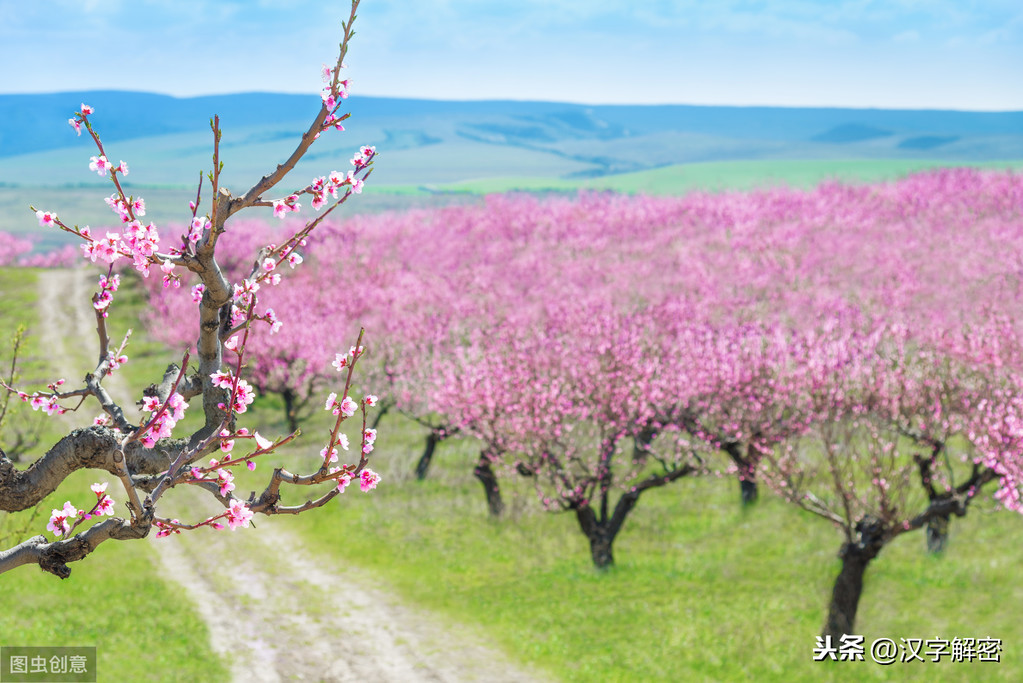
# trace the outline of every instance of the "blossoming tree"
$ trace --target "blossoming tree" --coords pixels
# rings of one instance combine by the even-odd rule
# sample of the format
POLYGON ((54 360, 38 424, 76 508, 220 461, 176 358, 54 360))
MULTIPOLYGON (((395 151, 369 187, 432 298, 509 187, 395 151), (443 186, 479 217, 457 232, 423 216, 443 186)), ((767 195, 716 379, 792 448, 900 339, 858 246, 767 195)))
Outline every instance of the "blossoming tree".
POLYGON ((278 313, 259 306, 262 294, 282 281, 281 264, 298 264, 298 250, 324 218, 360 190, 372 167, 376 150, 364 146, 352 159, 353 170, 331 173, 282 193, 285 180, 318 136, 332 129, 343 130, 340 108, 350 85, 341 75, 359 0, 353 0, 334 66, 323 66, 322 105, 290 156, 240 195, 221 185, 220 123, 213 118, 213 169, 208 174, 210 200, 206 214, 201 213, 203 186, 201 178, 186 232, 173 237, 142 220, 146 213, 144 198, 128 195, 121 180, 130 171, 124 161, 114 164, 93 123, 94 109, 84 103, 68 124, 78 133, 87 132, 98 148, 88 167, 111 181, 114 193, 105 201, 121 222, 121 229, 94 234, 90 228, 67 223, 50 211, 33 209, 43 227, 58 228, 80 237, 85 258, 106 268, 92 301, 99 341, 97 364, 78 382, 58 379, 41 391, 16 390, 18 397, 36 409, 55 416, 94 400, 103 412, 92 427, 74 429, 23 470, 0 450, 0 511, 19 512, 40 504, 76 469, 105 471, 123 491, 127 515, 119 517, 107 481, 92 485, 87 504, 69 500, 52 511, 47 528, 54 538, 37 534, 0 553, 0 573, 29 563, 64 579, 70 574, 69 563, 84 559, 103 541, 140 539, 153 532, 162 537, 201 527, 217 529, 247 527, 254 514, 297 514, 325 505, 357 480, 364 492, 375 487, 380 477, 367 467, 376 432, 366 427, 367 410, 376 404, 376 397, 367 393, 357 400, 351 395, 353 372, 364 352, 361 334, 347 353, 337 353, 334 364, 341 385, 327 397, 326 406, 337 418, 312 472, 298 475, 281 466, 273 469, 263 490, 244 499, 235 494, 234 472, 242 467, 255 471, 258 460, 297 438, 295 433, 276 439, 265 438, 255 429, 241 425, 255 396, 251 385, 241 377, 241 368, 254 357, 251 339, 280 327, 278 313), (198 305, 192 314, 194 347, 138 395, 144 418, 135 421, 111 393, 105 380, 126 361, 127 334, 119 345, 112 340, 107 318, 121 280, 115 269, 126 261, 144 277, 158 276, 166 287, 179 285, 182 271, 191 271, 199 281, 192 292, 198 305), (220 241, 239 212, 265 207, 279 218, 298 211, 304 195, 319 214, 279 244, 264 244, 247 272, 230 282, 218 258, 220 241), (160 514, 167 493, 185 485, 208 492, 224 511, 202 519, 180 521, 160 514), (339 449, 350 449, 342 424, 361 413, 359 452, 350 464, 339 464, 339 449), (175 435, 173 429, 189 407, 202 411, 202 424, 188 435, 175 435), (302 504, 288 505, 282 499, 282 488, 319 487, 319 492, 302 504))

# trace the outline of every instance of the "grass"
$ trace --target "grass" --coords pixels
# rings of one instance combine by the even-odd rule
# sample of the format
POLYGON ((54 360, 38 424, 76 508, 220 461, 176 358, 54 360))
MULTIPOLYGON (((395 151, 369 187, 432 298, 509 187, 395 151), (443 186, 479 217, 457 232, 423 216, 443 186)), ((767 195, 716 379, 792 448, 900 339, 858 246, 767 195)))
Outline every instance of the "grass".
MULTIPOLYGON (((104 543, 84 561, 72 565, 72 576, 64 582, 31 566, 22 567, 0 576, 0 644, 7 646, 96 646, 100 680, 137 681, 227 680, 227 669, 210 648, 207 629, 183 592, 156 577, 154 553, 145 542, 120 543, 113 541, 104 543)), ((61 506, 65 499, 82 506, 91 494, 87 486, 97 478, 88 472, 78 472, 44 503, 43 510, 61 506)), ((32 532, 39 533, 45 530, 45 513, 32 532)))
MULTIPOLYGON (((208 632, 185 593, 157 578, 155 554, 146 542, 121 543, 110 540, 83 561, 72 564, 72 576, 64 582, 29 565, 0 575, 0 645, 97 646, 99 680, 162 681, 200 680, 211 681, 227 679, 227 668, 210 648, 208 632)), ((22 321, 29 326, 24 368, 25 386, 32 390, 48 380, 34 305, 38 270, 0 268, 0 294, 6 302, 0 316, 4 330, 22 321)), ((105 473, 77 471, 40 505, 37 518, 25 520, 32 513, 0 514, 0 535, 5 549, 31 535, 44 533, 49 510, 69 500, 79 508, 94 499, 88 485, 97 480, 111 482, 109 490, 118 502, 117 510, 123 515, 123 496, 117 495, 115 479, 105 473)), ((123 322, 137 314, 142 299, 130 287, 119 293, 120 310, 112 315, 113 329, 123 331, 123 322)), ((34 457, 66 433, 67 425, 52 418, 43 420, 40 445, 31 453, 34 457)), ((83 368, 95 355, 87 340, 78 340, 75 361, 83 368)), ((19 403, 20 412, 13 415, 7 430, 18 427, 18 421, 39 417, 19 403)), ((1 350, 0 357, 7 368, 9 349, 1 350)), ((135 347, 144 352, 148 346, 142 342, 135 347)), ((148 365, 158 367, 163 360, 153 360, 148 365)))
POLYGON ((672 165, 656 169, 584 179, 529 177, 512 177, 487 179, 432 186, 436 191, 463 192, 482 194, 512 191, 540 192, 545 191, 612 190, 625 193, 641 193, 659 195, 677 195, 696 190, 714 191, 741 190, 775 186, 810 188, 826 180, 839 180, 847 182, 874 182, 897 179, 910 173, 941 167, 966 166, 1003 169, 1023 167, 1023 161, 965 163, 934 160, 856 159, 852 160, 767 160, 710 162, 672 165))
POLYGON ((315 515, 280 521, 323 549, 337 566, 358 565, 403 597, 457 621, 475 625, 510 656, 540 668, 565 681, 742 680, 958 680, 979 677, 989 680, 1019 680, 1023 667, 1014 645, 1023 641, 1023 628, 1006 604, 1017 604, 1023 593, 1015 578, 1023 549, 1004 540, 1020 533, 1018 516, 976 509, 953 523, 950 549, 944 557, 927 556, 921 532, 898 538, 869 569, 856 627, 868 644, 877 638, 1000 637, 1005 647, 1001 664, 878 665, 871 662, 827 664, 812 662, 812 647, 823 623, 832 583, 839 570, 840 535, 826 522, 765 494, 753 509, 741 510, 736 483, 730 479, 685 480, 644 495, 615 545, 616 567, 604 574, 591 568, 587 544, 571 515, 542 513, 521 481, 503 483, 511 515, 497 522, 487 519, 481 488, 470 474, 476 451, 468 441, 442 443, 428 481, 418 483, 408 476, 421 445, 418 428, 385 417, 373 467, 384 472, 384 481, 372 495, 346 493, 341 505, 315 515))

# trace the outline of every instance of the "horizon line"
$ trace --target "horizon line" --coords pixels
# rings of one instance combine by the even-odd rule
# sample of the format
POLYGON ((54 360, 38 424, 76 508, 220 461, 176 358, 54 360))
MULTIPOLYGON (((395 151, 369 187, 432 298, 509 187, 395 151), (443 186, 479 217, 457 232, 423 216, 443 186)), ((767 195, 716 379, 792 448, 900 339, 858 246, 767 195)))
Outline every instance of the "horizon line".
MULTIPOLYGON (((756 109, 803 109, 878 111, 909 111, 918 112, 927 111, 1004 114, 1023 113, 1023 109, 992 109, 931 106, 898 106, 831 104, 726 103, 686 102, 584 102, 568 100, 549 100, 530 98, 432 98, 386 94, 359 93, 349 96, 356 99, 360 98, 467 104, 482 103, 556 104, 578 107, 678 107, 756 109)), ((178 95, 164 92, 110 88, 89 88, 91 89, 17 92, 0 92, 0 97, 56 96, 65 94, 100 93, 120 93, 153 95, 181 100, 248 95, 297 96, 320 99, 316 93, 256 90, 178 95)))

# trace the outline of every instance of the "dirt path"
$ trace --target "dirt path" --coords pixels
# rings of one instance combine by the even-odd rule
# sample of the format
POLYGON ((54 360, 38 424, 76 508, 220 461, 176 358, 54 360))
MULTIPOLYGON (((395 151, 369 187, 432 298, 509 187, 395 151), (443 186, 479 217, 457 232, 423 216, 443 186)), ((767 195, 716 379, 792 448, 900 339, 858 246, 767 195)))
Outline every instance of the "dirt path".
POLYGON ((326 563, 282 528, 282 519, 257 520, 259 528, 153 540, 153 545, 159 550, 165 577, 186 587, 211 631, 213 648, 230 662, 235 681, 523 681, 538 680, 513 666, 461 627, 451 627, 373 587, 371 578, 362 572, 326 563))
POLYGON ((55 352, 51 354, 59 376, 67 380, 69 385, 79 386, 86 372, 94 369, 97 362, 98 345, 95 318, 90 302, 91 292, 96 280, 85 269, 44 269, 39 272, 37 284, 37 301, 39 321, 39 336, 48 338, 55 352))
MULTIPOLYGON (((255 520, 259 528, 216 532, 203 530, 150 541, 159 559, 158 570, 164 580, 177 585, 192 599, 210 631, 212 648, 229 663, 234 682, 309 681, 409 682, 416 681, 536 681, 544 677, 510 664, 506 657, 488 647, 475 633, 404 604, 376 586, 365 572, 333 565, 287 531, 288 519, 264 518, 255 520)), ((86 271, 44 270, 39 277, 39 303, 42 334, 52 334, 56 359, 81 359, 82 352, 67 353, 69 343, 95 349, 95 324, 88 300, 96 282, 86 271)), ((115 399, 130 403, 130 396, 119 372, 104 383, 115 399)), ((72 385, 85 371, 74 365, 58 368, 72 385)), ((192 516, 200 517, 208 501, 197 498, 187 501, 192 516)))

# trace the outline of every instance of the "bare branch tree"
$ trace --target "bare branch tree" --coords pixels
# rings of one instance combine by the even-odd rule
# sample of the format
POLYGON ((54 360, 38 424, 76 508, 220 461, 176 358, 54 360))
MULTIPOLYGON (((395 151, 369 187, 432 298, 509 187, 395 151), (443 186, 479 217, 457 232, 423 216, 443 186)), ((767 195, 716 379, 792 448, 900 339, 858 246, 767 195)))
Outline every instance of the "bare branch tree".
MULTIPOLYGON (((297 431, 274 441, 237 424, 253 398, 252 387, 241 377, 249 335, 263 333, 260 323, 277 324, 275 314, 256 311, 260 287, 273 287, 282 279, 277 265, 296 262, 295 250, 326 216, 358 192, 371 172, 376 149, 363 146, 352 160, 354 170, 321 177, 274 200, 267 195, 283 183, 319 135, 348 117, 337 112, 349 89, 341 74, 360 0, 353 0, 334 67, 325 67, 322 105, 290 156, 237 197, 221 185, 220 118, 213 118, 213 169, 207 176, 212 192, 209 213, 201 216, 202 175, 192 211, 190 231, 175 244, 167 239, 161 242, 154 224, 143 225, 144 200, 126 194, 119 177, 128 174, 127 164, 113 165, 89 117, 95 112, 85 103, 69 122, 76 131, 87 130, 99 150, 89 167, 112 180, 115 192, 107 202, 124 224, 122 232, 93 235, 87 227, 66 224, 51 212, 34 210, 42 226, 56 227, 81 237, 86 257, 110 264, 92 301, 99 344, 97 363, 76 388, 67 388, 60 379, 43 392, 17 392, 18 397, 49 414, 60 414, 95 399, 105 415, 96 425, 71 431, 23 470, 0 449, 0 511, 12 513, 35 508, 77 469, 101 470, 117 478, 125 492, 127 516, 112 516, 114 504, 103 483, 92 486, 97 502, 90 510, 78 510, 69 502, 51 515, 48 527, 56 539, 35 535, 0 553, 0 573, 29 563, 64 579, 70 575, 70 563, 84 559, 103 541, 141 539, 156 528, 158 537, 204 526, 216 528, 247 526, 253 514, 297 514, 326 504, 357 479, 363 491, 373 489, 380 478, 367 467, 376 431, 366 429, 367 409, 376 405, 376 396, 368 395, 357 401, 350 396, 354 369, 363 352, 362 333, 348 354, 338 353, 334 365, 345 379, 343 390, 328 397, 326 407, 338 416, 316 471, 297 475, 280 466, 272 471, 264 491, 244 499, 234 496, 233 467, 255 468, 255 460, 296 439, 297 431), (135 425, 104 383, 110 373, 127 360, 124 351, 129 335, 115 349, 107 325, 107 314, 120 281, 114 263, 127 257, 144 277, 157 267, 167 285, 177 282, 176 268, 184 268, 197 274, 201 283, 192 291, 199 304, 195 348, 197 367, 190 371, 190 352, 140 393, 142 409, 150 415, 135 425), (271 206, 276 217, 299 210, 298 197, 307 193, 320 213, 281 245, 268 245, 256 256, 253 270, 240 282, 229 282, 217 259, 217 244, 231 217, 245 209, 271 206), (213 495, 225 512, 187 523, 160 515, 161 504, 166 493, 180 486, 195 486, 213 495), (357 463, 336 466, 339 445, 348 449, 341 423, 361 412, 361 449, 357 463), (201 403, 204 423, 187 437, 175 438, 170 433, 190 403, 201 403), (326 484, 315 497, 300 505, 282 505, 282 487, 313 487, 326 484), (254 450, 240 455, 231 451, 236 440, 256 445, 254 450), (203 466, 198 463, 217 451, 225 454, 203 466), (106 515, 111 517, 87 526, 87 522, 106 515)), ((4 385, 9 393, 15 391, 13 374, 4 385)))

